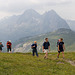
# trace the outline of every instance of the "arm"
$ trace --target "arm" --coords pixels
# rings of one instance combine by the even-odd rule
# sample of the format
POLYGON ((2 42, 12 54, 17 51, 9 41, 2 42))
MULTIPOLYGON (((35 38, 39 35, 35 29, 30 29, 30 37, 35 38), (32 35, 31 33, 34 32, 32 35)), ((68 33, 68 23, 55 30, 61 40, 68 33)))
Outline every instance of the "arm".
POLYGON ((48 45, 49 51, 50 53, 50 43, 48 41, 48 45))
POLYGON ((63 43, 63 48, 65 51, 65 45, 63 43))
POLYGON ((2 46, 3 47, 4 47, 3 43, 2 46))
POLYGON ((42 46, 42 50, 44 53, 44 46, 42 46))
POLYGON ((7 47, 7 42, 6 45, 7 47))
POLYGON ((32 48, 36 47, 32 44, 31 47, 32 48))
POLYGON ((32 48, 33 48, 32 44, 31 47, 32 48))
POLYGON ((58 51, 60 51, 59 48, 59 44, 58 47, 58 51))
POLYGON ((11 47, 12 49, 12 44, 11 47))
POLYGON ((50 51, 50 45, 49 47, 49 53, 50 51))
POLYGON ((12 43, 8 44, 11 46, 12 49, 12 43))

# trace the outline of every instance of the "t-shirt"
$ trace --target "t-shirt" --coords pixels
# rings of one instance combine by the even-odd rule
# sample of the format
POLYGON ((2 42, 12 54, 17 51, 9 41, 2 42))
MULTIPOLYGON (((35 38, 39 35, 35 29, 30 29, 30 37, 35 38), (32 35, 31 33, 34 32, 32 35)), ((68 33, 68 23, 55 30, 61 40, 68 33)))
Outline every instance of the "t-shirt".
POLYGON ((33 48, 31 49, 37 49, 37 44, 33 44, 31 45, 33 48), (35 47, 33 47, 34 45, 35 47))
POLYGON ((63 48, 64 42, 59 42, 59 49, 62 50, 63 50, 63 48))
POLYGON ((45 42, 43 43, 44 49, 48 49, 50 45, 50 43, 49 42, 45 42))
POLYGON ((7 48, 11 48, 12 43, 11 42, 7 42, 7 48))

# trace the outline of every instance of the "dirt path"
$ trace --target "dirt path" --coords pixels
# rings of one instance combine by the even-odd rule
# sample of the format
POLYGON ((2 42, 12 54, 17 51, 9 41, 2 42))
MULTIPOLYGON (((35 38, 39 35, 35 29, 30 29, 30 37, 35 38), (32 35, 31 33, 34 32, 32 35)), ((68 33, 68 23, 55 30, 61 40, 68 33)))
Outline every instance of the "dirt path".
POLYGON ((75 61, 68 60, 64 60, 69 63, 73 66, 75 66, 75 61))

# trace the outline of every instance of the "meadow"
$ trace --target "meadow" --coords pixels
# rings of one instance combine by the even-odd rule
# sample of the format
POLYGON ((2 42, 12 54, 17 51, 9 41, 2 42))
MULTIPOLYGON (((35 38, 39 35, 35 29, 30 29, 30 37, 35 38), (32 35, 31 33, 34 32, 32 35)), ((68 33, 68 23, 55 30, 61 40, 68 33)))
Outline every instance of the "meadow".
POLYGON ((31 53, 0 53, 0 75, 75 75, 75 52, 66 52, 65 55, 65 59, 62 58, 62 54, 61 53, 60 58, 57 59, 57 53, 51 53, 47 54, 49 55, 48 59, 44 59, 44 57, 43 59, 44 55, 43 53, 39 53, 39 57, 34 56, 34 58, 31 53))

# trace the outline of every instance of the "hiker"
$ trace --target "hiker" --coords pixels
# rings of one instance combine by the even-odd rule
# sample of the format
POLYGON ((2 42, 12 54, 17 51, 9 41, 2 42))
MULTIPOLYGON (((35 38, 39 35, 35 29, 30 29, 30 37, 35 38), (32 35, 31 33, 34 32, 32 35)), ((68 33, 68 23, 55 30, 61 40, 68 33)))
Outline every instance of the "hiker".
POLYGON ((57 42, 57 47, 58 47, 60 40, 59 38, 57 42))
POLYGON ((4 47, 1 41, 0 44, 0 54, 2 51, 2 47, 4 47))
POLYGON ((37 42, 35 40, 34 42, 31 46, 33 55, 34 56, 36 52, 36 54, 37 58, 38 57, 37 46, 37 42))
POLYGON ((45 54, 44 59, 47 58, 48 60, 48 49, 50 53, 50 44, 47 37, 46 39, 45 37, 45 42, 43 44, 42 49, 45 54))
POLYGON ((58 53, 57 58, 59 58, 60 52, 62 52, 63 58, 64 60, 64 54, 65 46, 63 40, 63 38, 60 38, 60 41, 58 45, 58 53))
POLYGON ((7 44, 7 51, 9 54, 9 50, 11 54, 11 52, 12 44, 10 39, 9 42, 8 40, 6 46, 7 44))

